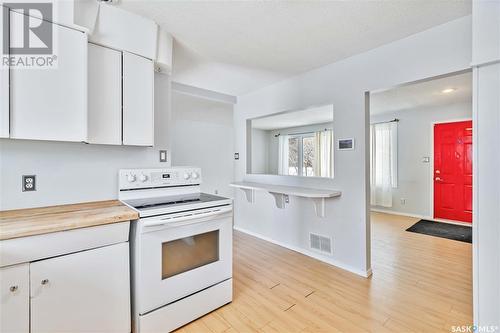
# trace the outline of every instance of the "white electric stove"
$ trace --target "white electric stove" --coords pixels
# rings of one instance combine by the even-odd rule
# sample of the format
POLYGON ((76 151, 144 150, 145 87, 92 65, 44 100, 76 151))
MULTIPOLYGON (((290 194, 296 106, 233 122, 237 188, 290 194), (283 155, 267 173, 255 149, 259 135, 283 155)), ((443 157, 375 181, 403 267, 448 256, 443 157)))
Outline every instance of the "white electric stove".
POLYGON ((156 333, 169 332, 231 301, 232 297, 232 199, 201 193, 200 186, 202 178, 200 169, 192 167, 177 167, 165 169, 135 169, 119 170, 119 197, 121 201, 139 212, 140 219, 131 225, 132 303, 134 333, 152 332, 156 333))

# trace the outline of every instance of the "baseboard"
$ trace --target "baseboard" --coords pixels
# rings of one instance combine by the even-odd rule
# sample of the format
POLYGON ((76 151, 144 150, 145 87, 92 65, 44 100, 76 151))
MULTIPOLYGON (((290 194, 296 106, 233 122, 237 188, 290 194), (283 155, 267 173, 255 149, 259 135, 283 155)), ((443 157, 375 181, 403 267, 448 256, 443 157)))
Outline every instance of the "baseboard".
POLYGON ((409 213, 397 211, 390 210, 381 208, 377 208, 371 207, 369 211, 383 213, 401 216, 411 217, 416 218, 429 220, 433 220, 433 218, 429 216, 422 215, 409 213))
POLYGON ((378 208, 371 208, 370 210, 374 212, 376 212, 395 215, 402 216, 417 218, 436 222, 452 224, 459 225, 469 226, 473 225, 471 223, 458 221, 448 220, 436 218, 429 216, 414 214, 390 210, 378 208))
POLYGON ((335 260, 325 258, 317 253, 288 244, 281 242, 260 234, 251 231, 240 227, 234 226, 234 230, 241 232, 260 239, 288 249, 302 254, 331 265, 342 269, 363 277, 367 278, 373 274, 371 268, 365 271, 360 270, 335 260))

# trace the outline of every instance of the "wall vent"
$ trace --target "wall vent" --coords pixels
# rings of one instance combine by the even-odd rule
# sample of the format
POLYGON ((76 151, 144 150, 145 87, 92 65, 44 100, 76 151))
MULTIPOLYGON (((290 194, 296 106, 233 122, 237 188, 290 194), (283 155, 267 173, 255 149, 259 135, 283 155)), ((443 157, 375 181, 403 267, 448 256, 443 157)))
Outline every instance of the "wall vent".
POLYGON ((317 251, 328 254, 332 254, 333 251, 332 246, 332 239, 329 237, 316 234, 312 233, 310 233, 310 248, 317 251))

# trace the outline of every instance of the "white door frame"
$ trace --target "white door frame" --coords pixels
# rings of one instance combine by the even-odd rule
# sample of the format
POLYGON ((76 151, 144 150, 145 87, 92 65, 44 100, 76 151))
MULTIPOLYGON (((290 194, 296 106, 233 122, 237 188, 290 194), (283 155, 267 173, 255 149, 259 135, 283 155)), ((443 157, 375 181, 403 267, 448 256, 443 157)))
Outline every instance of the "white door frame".
MULTIPOLYGON (((454 118, 449 120, 445 120, 435 121, 431 122, 430 135, 431 140, 430 141, 430 168, 429 172, 430 190, 430 215, 432 219, 439 222, 444 221, 449 223, 451 222, 455 224, 466 225, 472 225, 466 222, 445 220, 441 219, 437 219, 434 214, 434 126, 438 124, 454 123, 458 122, 469 121, 473 121, 472 117, 466 117, 464 118, 454 118)), ((473 151, 474 149, 475 143, 473 140, 473 151)), ((471 106, 472 109, 472 103, 471 106)))

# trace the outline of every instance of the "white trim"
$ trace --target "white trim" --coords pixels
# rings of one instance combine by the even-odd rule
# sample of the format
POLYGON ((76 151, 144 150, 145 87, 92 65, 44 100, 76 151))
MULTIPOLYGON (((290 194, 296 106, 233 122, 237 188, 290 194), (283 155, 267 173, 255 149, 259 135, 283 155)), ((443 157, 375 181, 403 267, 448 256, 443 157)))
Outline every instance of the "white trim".
POLYGON ((371 207, 370 210, 372 212, 377 212, 382 213, 395 215, 409 217, 423 219, 429 220, 433 220, 434 219, 430 216, 421 215, 397 211, 390 210, 381 208, 371 207))
MULTIPOLYGON (((443 124, 460 122, 467 121, 472 121, 474 127, 474 122, 472 118, 468 117, 464 118, 458 118, 446 120, 439 121, 435 121, 431 122, 430 137, 431 138, 430 143, 430 168, 429 173, 430 187, 430 213, 432 217, 431 220, 443 220, 441 219, 435 219, 434 212, 434 126, 437 124, 443 124)), ((473 137, 473 155, 475 150, 476 144, 473 137)), ((473 162, 473 169, 474 167, 474 160, 473 162)), ((474 137, 474 130, 473 135, 474 137)), ((473 179, 474 181, 474 174, 473 179)))
POLYGON ((171 90, 176 92, 193 96, 207 99, 223 103, 232 104, 237 104, 237 97, 235 96, 222 93, 193 86, 187 85, 176 81, 172 81, 171 86, 171 90))
POLYGON ((444 219, 434 218, 430 216, 409 213, 384 209, 378 208, 371 208, 370 210, 373 212, 402 216, 422 219, 441 223, 453 224, 457 225, 468 226, 472 226, 472 224, 467 222, 457 221, 444 219))
POLYGON ((478 136, 479 129, 478 114, 479 69, 474 67, 472 72, 473 88, 472 114, 473 122, 473 212, 472 235, 472 257, 473 279, 473 321, 474 325, 478 325, 479 321, 479 274, 480 276, 479 267, 479 234, 478 230, 479 222, 478 197, 479 189, 477 180, 478 174, 479 145, 478 136))
POLYGON ((249 235, 263 240, 274 244, 288 249, 302 254, 313 258, 320 261, 342 269, 363 277, 367 278, 372 275, 372 269, 370 268, 365 271, 360 270, 351 266, 349 266, 335 260, 327 258, 319 254, 312 251, 281 242, 260 234, 251 231, 240 227, 234 226, 233 229, 235 230, 249 235))

